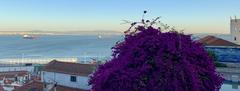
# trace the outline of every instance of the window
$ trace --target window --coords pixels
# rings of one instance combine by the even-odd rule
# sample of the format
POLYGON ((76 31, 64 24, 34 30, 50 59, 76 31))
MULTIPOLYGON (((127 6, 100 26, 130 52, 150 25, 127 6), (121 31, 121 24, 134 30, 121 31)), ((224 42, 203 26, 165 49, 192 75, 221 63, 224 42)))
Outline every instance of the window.
POLYGON ((70 79, 71 82, 76 82, 77 80, 76 76, 71 76, 70 79))
POLYGON ((236 41, 236 37, 234 37, 235 42, 236 41))

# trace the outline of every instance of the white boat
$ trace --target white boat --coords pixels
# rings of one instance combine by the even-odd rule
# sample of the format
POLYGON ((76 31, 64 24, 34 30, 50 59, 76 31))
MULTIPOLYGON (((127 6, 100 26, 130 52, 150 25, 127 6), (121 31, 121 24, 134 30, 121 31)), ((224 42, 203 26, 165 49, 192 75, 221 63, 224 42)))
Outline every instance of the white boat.
POLYGON ((98 38, 101 39, 103 37, 100 35, 98 35, 98 38))
POLYGON ((30 35, 23 35, 23 39, 35 39, 37 37, 30 35))

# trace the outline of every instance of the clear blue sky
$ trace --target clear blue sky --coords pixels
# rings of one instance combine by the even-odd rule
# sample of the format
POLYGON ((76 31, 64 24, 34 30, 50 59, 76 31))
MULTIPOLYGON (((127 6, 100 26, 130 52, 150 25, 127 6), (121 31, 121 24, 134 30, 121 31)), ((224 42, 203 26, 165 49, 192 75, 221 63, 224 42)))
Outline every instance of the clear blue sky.
POLYGON ((60 31, 66 31, 87 30, 91 31, 96 30, 102 30, 123 31, 127 29, 128 25, 120 25, 122 19, 133 20, 140 20, 143 10, 149 11, 147 15, 150 19, 158 16, 162 16, 162 21, 170 25, 175 26, 180 29, 185 29, 185 32, 190 33, 229 33, 229 17, 235 15, 240 18, 240 0, 0 0, 0 31, 22 31, 37 30, 60 31))

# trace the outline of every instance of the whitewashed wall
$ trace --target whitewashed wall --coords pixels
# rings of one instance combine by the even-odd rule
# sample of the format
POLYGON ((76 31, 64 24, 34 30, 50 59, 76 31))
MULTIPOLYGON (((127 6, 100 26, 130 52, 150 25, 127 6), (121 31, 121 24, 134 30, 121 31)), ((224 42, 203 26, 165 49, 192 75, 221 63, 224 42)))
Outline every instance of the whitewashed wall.
POLYGON ((34 72, 34 66, 7 66, 5 67, 0 67, 0 72, 14 71, 23 71, 34 72))
POLYGON ((70 80, 70 76, 72 75, 59 73, 54 72, 50 72, 42 71, 41 78, 42 82, 44 82, 44 81, 48 83, 55 82, 53 81, 57 82, 58 85, 66 86, 67 87, 78 88, 82 89, 89 90, 91 86, 88 86, 88 81, 89 77, 83 76, 75 76, 77 77, 77 81, 75 82, 71 82, 70 80))
POLYGON ((68 57, 64 57, 60 58, 62 57, 50 58, 46 58, 42 57, 44 58, 38 57, 40 58, 6 58, 0 59, 0 64, 23 64, 27 63, 38 64, 46 64, 52 61, 52 60, 56 60, 64 62, 77 62, 78 60, 75 56, 74 58, 68 57))

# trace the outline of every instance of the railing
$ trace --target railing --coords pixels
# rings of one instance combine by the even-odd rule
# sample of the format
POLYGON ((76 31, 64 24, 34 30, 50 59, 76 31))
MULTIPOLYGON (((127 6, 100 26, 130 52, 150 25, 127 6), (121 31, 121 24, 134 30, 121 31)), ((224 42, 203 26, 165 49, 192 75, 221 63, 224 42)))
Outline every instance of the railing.
POLYGON ((0 58, 0 66, 6 64, 18 65, 31 63, 32 64, 46 64, 52 61, 52 60, 56 60, 66 62, 70 62, 85 63, 91 63, 92 61, 104 63, 105 61, 106 60, 110 58, 111 57, 99 56, 81 56, 77 57, 21 57, 23 58, 19 57, 16 57, 0 58))
POLYGON ((78 59, 76 58, 8 58, 6 59, 0 59, 0 64, 24 64, 28 63, 39 64, 45 64, 53 60, 56 60, 70 62, 77 62, 78 59))
POLYGON ((217 71, 225 80, 235 82, 239 82, 240 84, 240 69, 238 68, 217 68, 217 71))

